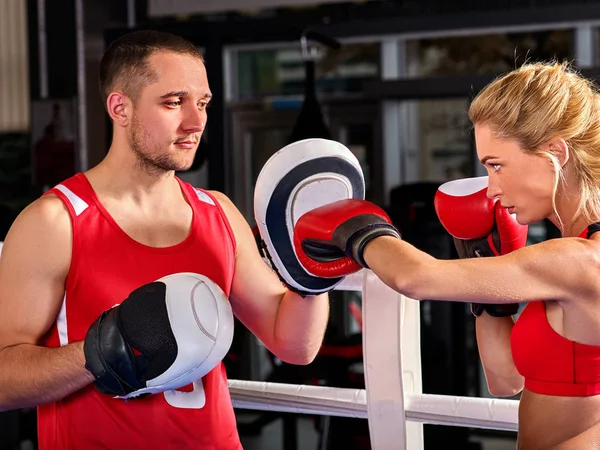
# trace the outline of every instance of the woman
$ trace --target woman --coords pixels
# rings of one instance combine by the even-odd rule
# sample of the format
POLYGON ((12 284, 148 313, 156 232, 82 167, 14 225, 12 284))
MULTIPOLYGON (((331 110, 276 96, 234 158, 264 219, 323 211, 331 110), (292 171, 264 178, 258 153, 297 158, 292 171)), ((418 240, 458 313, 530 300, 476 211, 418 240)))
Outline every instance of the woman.
POLYGON ((498 317, 482 312, 476 319, 478 345, 490 392, 498 396, 512 396, 522 391, 519 413, 518 449, 600 449, 600 236, 592 225, 600 220, 600 96, 592 84, 578 75, 566 63, 526 64, 492 82, 472 102, 469 113, 474 128, 478 156, 488 171, 487 196, 524 225, 548 219, 561 230, 562 237, 515 250, 498 257, 454 260, 438 260, 399 239, 382 219, 385 215, 366 202, 355 211, 347 204, 332 204, 309 212, 298 221, 295 232, 304 242, 303 251, 315 261, 325 245, 332 245, 375 273, 389 286, 411 298, 469 302, 508 307, 511 303, 529 302, 516 324, 510 314, 498 317), (316 225, 332 232, 315 231, 316 225), (307 244, 317 242, 319 250, 307 244))

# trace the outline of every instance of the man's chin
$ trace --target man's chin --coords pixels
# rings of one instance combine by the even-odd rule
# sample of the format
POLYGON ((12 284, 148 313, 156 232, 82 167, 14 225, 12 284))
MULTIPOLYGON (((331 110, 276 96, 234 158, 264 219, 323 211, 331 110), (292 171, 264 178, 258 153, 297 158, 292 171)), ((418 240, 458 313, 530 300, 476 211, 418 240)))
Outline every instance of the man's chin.
POLYGON ((177 172, 186 172, 190 170, 192 166, 193 162, 193 159, 191 162, 187 162, 178 164, 174 164, 174 170, 177 172))

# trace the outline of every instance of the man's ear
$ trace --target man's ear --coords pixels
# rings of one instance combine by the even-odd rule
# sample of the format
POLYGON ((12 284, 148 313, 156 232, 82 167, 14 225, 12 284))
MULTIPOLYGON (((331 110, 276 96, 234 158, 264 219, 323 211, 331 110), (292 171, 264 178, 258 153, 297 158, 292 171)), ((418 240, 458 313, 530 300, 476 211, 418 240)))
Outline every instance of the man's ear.
POLYGON ((130 120, 131 102, 129 98, 121 92, 111 92, 106 101, 106 107, 109 115, 116 126, 124 127, 128 125, 130 120))
POLYGON ((560 138, 550 140, 548 144, 549 150, 552 154, 556 156, 561 167, 565 166, 569 160, 570 156, 570 150, 568 145, 565 140, 560 138))

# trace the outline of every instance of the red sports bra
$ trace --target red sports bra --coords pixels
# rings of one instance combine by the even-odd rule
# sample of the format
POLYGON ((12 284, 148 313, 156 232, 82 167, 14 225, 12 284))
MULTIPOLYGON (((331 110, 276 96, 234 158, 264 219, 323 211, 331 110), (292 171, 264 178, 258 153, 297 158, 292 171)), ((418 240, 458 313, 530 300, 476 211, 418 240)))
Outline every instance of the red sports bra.
MULTIPOLYGON (((552 328, 547 320, 545 302, 541 301, 533 301, 528 303, 520 315, 511 333, 511 344, 513 359, 519 373, 525 377, 525 388, 536 393, 558 396, 590 396, 600 394, 600 347, 578 343, 567 339, 559 334, 552 328)), ((592 224, 578 236, 588 238, 595 232, 600 230, 600 224, 592 224)))

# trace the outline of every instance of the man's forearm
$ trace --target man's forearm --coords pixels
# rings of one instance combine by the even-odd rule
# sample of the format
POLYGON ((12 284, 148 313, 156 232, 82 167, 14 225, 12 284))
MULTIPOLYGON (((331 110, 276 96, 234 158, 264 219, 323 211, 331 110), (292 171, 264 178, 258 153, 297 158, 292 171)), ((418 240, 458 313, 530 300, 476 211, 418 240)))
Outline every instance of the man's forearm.
POLYGON ((312 361, 321 347, 329 315, 329 302, 328 293, 304 298, 292 292, 288 291, 282 299, 278 310, 275 327, 275 339, 278 351, 277 356, 284 361, 295 364, 308 364, 312 361))
POLYGON ((85 359, 83 351, 83 341, 56 348, 49 348, 26 344, 22 344, 5 348, 0 351, 0 411, 20 408, 31 407, 61 399, 94 381, 94 377, 85 367, 85 359))

